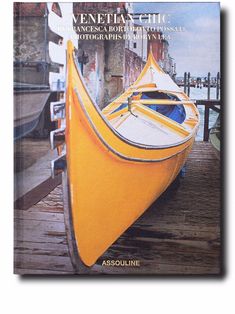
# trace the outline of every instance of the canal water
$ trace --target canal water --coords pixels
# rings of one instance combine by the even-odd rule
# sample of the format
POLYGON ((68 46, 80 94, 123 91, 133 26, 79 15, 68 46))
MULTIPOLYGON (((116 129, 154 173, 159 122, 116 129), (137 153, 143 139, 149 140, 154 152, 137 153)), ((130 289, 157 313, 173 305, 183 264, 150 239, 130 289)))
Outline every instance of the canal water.
MULTIPOLYGON (((206 87, 200 88, 202 89, 198 88, 191 87, 190 90, 190 98, 194 100, 203 99, 207 99, 207 89, 206 87)), ((198 132, 196 137, 196 141, 202 141, 203 139, 204 118, 204 108, 206 107, 198 105, 198 109, 200 114, 200 123, 198 132)), ((218 113, 217 113, 211 109, 210 108, 209 121, 209 128, 211 128, 215 123, 217 119, 218 115, 218 113)), ((211 88, 210 91, 210 99, 216 99, 216 88, 211 88)))

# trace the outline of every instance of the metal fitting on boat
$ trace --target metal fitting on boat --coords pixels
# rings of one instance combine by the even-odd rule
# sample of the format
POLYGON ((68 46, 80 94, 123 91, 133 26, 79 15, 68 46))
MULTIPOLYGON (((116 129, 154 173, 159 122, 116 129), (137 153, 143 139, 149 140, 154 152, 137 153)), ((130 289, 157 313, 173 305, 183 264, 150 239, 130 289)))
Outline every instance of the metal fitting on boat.
POLYGON ((65 127, 63 127, 58 129, 57 129, 50 132, 50 142, 51 148, 52 150, 64 144, 65 142, 65 127))
POLYGON ((57 121, 61 119, 65 119, 65 102, 63 101, 59 101, 55 102, 51 102, 50 105, 50 111, 51 121, 57 121))
POLYGON ((66 154, 64 153, 54 160, 51 161, 51 174, 52 178, 56 178, 54 177, 62 173, 66 168, 66 154))

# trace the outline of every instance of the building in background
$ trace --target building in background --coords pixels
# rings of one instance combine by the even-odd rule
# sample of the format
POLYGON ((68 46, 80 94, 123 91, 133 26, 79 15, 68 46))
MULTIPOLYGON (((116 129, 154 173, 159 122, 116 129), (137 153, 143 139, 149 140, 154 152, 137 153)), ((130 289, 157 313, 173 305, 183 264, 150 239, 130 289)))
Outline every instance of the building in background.
POLYGON ((153 32, 148 32, 146 28, 130 20, 126 22, 126 26, 132 29, 126 32, 130 39, 122 40, 77 40, 76 35, 80 32, 74 33, 73 27, 79 26, 79 22, 75 22, 72 18, 73 14, 90 13, 94 14, 99 13, 133 14, 134 18, 133 4, 129 2, 121 2, 91 3, 87 2, 65 3, 57 3, 27 3, 23 4, 15 3, 14 7, 15 13, 15 22, 14 76, 16 81, 20 78, 23 83, 43 84, 49 86, 51 90, 65 89, 65 81, 66 45, 68 39, 72 39, 74 44, 78 49, 77 57, 87 85, 91 94, 101 108, 135 81, 143 68, 146 61, 150 46, 157 61, 164 70, 172 76, 174 75, 175 67, 168 51, 169 43, 161 37, 161 33, 155 32, 155 39, 147 35, 153 35, 153 32), (67 30, 70 25, 70 31, 67 30))
POLYGON ((60 40, 57 42, 49 41, 48 46, 49 56, 52 61, 60 65, 59 71, 49 73, 49 81, 50 85, 53 90, 58 90, 59 86, 63 89, 65 88, 66 70, 66 57, 67 41, 71 40, 76 48, 78 47, 78 43, 76 38, 76 34, 73 29, 73 22, 72 18, 73 10, 73 4, 68 2, 67 3, 63 2, 59 3, 55 2, 54 3, 50 2, 51 3, 47 3, 48 13, 48 25, 52 32, 59 36, 60 40))
POLYGON ((149 37, 148 42, 148 54, 150 50, 151 49, 154 56, 156 60, 165 73, 167 73, 174 79, 176 75, 176 64, 174 63, 174 59, 170 56, 169 51, 169 42, 163 37, 161 32, 153 31, 155 32, 150 31, 152 32, 148 32, 149 37))
MULTIPOLYGON (((125 69, 125 50, 125 40, 79 40, 79 45, 80 55, 85 55, 87 60, 81 60, 84 78, 91 94, 101 108, 111 100, 114 97, 123 91, 123 80, 125 69)), ((94 14, 98 12, 101 13, 113 13, 122 14, 126 13, 125 2, 112 2, 100 3, 78 2, 73 4, 74 16, 83 13, 89 14, 90 13, 94 14)), ((74 25, 77 27, 82 24, 78 22, 74 25)), ((89 27, 89 24, 85 25, 89 27)))
MULTIPOLYGON (((126 23, 127 28, 128 27, 132 29, 128 31, 127 32, 128 36, 129 34, 130 40, 126 40, 125 48, 137 54, 143 61, 147 61, 147 33, 146 29, 142 26, 138 24, 134 23, 130 20, 129 19, 126 23)), ((133 9, 133 3, 126 3, 126 11, 131 14, 135 17, 133 9)))
POLYGON ((49 85, 49 72, 58 72, 59 70, 60 64, 53 62, 50 57, 48 47, 50 41, 58 44, 61 39, 59 35, 53 32, 48 25, 48 9, 46 3, 14 3, 14 81, 22 83, 36 84, 49 85))
MULTIPOLYGON (((50 102, 58 100, 63 94, 65 87, 66 53, 66 48, 67 40, 73 35, 72 26, 72 18, 73 8, 71 3, 42 3, 19 3, 15 2, 14 5, 14 138, 18 139, 34 131, 34 136, 41 137, 46 137, 53 127, 50 118, 50 102), (71 32, 63 31, 63 26, 67 27, 71 25, 71 32)), ((73 42, 77 47, 77 40, 73 42)))
MULTIPOLYGON (((151 47, 157 61, 163 69, 173 77, 175 68, 173 61, 168 52, 169 44, 166 40, 162 39, 162 34, 159 32, 148 32, 144 26, 137 24, 130 20, 126 20, 125 25, 130 29, 125 32, 129 39, 123 40, 79 40, 79 59, 83 74, 88 87, 91 94, 101 108, 110 102, 110 100, 120 94, 127 87, 134 83, 144 66, 147 59, 148 53, 151 47)), ((73 4, 73 11, 75 16, 84 13, 84 14, 109 13, 121 14, 125 15, 131 13, 136 21, 132 3, 119 2, 95 3, 78 2, 73 4)), ((73 25, 82 26, 79 21, 73 25)), ((119 25, 124 25, 121 21, 119 25)), ((76 32, 82 34, 79 30, 76 32)))

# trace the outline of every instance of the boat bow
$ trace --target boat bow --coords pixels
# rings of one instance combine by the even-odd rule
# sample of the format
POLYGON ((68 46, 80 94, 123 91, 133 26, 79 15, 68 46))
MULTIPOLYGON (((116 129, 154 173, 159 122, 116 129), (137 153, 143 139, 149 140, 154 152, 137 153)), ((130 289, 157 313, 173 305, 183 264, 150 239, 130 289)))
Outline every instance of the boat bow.
MULTIPOLYGON (((89 94, 77 65, 73 45, 69 41, 67 52, 67 79, 66 102, 66 127, 65 132, 70 211, 70 218, 72 223, 76 249, 83 263, 88 266, 93 265, 119 236, 153 203, 169 185, 174 179, 182 167, 191 148, 195 137, 198 120, 196 115, 197 111, 190 103, 189 112, 195 121, 186 127, 162 115, 156 113, 139 101, 132 105, 132 111, 128 110, 128 106, 120 111, 113 114, 117 103, 110 104, 102 113, 89 94), (171 137, 170 144, 155 145, 150 143, 138 142, 122 134, 117 124, 125 126, 132 125, 140 122, 144 126, 140 133, 152 131, 171 137)), ((145 82, 148 76, 150 59, 146 65, 140 77, 117 101, 127 101, 128 96, 145 82)), ((154 67, 163 75, 157 65, 153 63, 154 67)))

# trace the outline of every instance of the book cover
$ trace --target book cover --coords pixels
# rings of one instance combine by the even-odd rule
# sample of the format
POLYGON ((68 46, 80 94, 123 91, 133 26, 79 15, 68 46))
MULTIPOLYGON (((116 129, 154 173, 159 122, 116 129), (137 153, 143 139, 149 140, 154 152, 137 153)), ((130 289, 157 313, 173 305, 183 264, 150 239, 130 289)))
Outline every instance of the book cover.
POLYGON ((14 21, 14 158, 15 162, 14 225, 14 273, 22 275, 32 274, 53 275, 221 275, 223 270, 221 240, 221 224, 222 218, 220 149, 222 137, 220 127, 221 114, 220 33, 220 3, 121 2, 37 3, 15 2, 13 7, 14 21))

